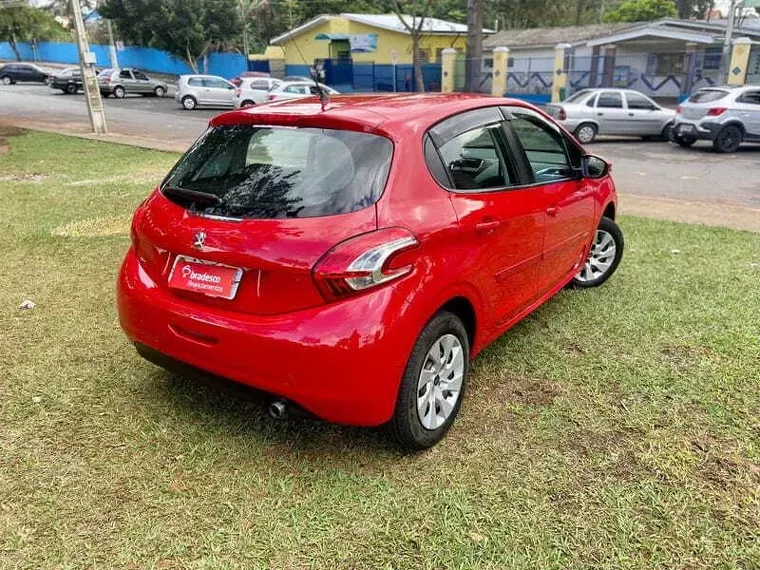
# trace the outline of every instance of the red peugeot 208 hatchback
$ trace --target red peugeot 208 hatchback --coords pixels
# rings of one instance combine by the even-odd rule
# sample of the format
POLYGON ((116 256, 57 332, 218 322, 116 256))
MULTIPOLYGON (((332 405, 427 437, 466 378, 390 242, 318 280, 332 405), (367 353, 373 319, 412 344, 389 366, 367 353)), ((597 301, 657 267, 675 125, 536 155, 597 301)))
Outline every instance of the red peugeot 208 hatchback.
POLYGON ((271 104, 219 115, 134 215, 129 248, 118 278, 118 305, 122 327, 144 357, 165 365, 176 361, 265 390, 277 397, 269 411, 277 417, 286 406, 298 406, 327 421, 366 426, 387 424, 405 448, 425 448, 440 440, 458 414, 467 386, 468 362, 489 343, 568 284, 583 288, 601 284, 615 271, 623 251, 623 236, 615 223, 616 195, 607 162, 585 153, 575 139, 539 110, 520 101, 470 95, 404 95, 336 97, 323 105, 316 99, 271 104))

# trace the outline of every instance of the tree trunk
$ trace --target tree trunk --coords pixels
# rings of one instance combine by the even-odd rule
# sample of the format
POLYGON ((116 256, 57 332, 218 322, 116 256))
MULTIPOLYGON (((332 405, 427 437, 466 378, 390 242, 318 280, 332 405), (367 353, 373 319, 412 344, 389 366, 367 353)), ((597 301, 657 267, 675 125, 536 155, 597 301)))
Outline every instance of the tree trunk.
POLYGON ((15 54, 17 61, 21 62, 22 61, 22 57, 20 52, 18 48, 16 35, 12 32, 11 34, 10 45, 15 54))
POLYGON ((417 92, 425 92, 424 80, 419 56, 419 42, 420 40, 419 33, 412 33, 413 67, 413 72, 415 77, 416 89, 417 92))

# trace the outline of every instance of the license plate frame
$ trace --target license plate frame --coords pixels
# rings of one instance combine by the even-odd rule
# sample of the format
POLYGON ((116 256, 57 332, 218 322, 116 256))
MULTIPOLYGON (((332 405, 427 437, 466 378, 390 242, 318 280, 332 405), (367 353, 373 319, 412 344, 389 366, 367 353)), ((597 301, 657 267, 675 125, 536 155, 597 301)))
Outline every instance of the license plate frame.
POLYGON ((173 289, 201 294, 209 297, 230 300, 234 299, 238 291, 244 271, 242 268, 200 259, 185 255, 177 255, 172 266, 167 282, 169 287, 173 289), (193 267, 212 270, 204 275, 219 275, 221 269, 226 281, 223 287, 214 282, 201 279, 192 279, 193 267), (177 268, 181 263, 186 263, 185 267, 191 272, 187 275, 177 274, 177 268), (188 285, 189 282, 196 283, 195 287, 188 285), (181 279, 186 280, 183 284, 181 279))

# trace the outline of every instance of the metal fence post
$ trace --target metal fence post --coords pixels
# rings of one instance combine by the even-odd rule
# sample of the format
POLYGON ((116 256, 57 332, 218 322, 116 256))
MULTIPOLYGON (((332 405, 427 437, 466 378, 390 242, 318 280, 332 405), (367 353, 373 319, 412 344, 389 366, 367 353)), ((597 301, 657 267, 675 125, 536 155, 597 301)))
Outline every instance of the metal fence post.
POLYGON ((491 86, 491 94, 498 97, 505 96, 507 89, 508 66, 509 56, 509 48, 501 46, 493 49, 493 72, 491 86))
POLYGON ((445 93, 450 93, 454 91, 455 70, 457 54, 457 50, 452 48, 447 48, 442 51, 442 68, 441 91, 445 93))

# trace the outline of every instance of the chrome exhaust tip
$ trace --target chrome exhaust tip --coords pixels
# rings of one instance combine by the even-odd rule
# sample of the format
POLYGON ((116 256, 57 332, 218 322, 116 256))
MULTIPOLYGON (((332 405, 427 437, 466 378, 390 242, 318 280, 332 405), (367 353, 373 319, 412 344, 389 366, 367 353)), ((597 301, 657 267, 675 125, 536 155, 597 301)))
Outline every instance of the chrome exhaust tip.
POLYGON ((268 410, 269 415, 274 419, 280 420, 284 418, 287 414, 287 402, 284 400, 276 400, 269 405, 268 410))

